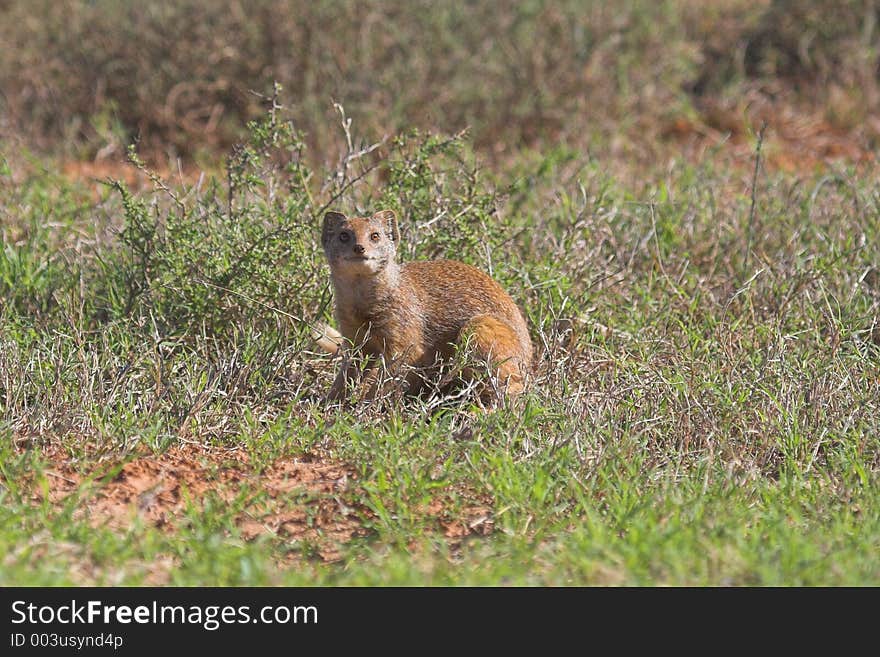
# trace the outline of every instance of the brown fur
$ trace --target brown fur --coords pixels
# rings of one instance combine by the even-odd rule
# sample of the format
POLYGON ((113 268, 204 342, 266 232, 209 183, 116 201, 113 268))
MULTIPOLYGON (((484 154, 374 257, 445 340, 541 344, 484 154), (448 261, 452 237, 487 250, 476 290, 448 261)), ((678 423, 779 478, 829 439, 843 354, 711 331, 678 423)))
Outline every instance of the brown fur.
MULTIPOLYGON (((473 356, 490 368, 502 391, 513 397, 522 392, 531 366, 532 346, 525 320, 514 302, 498 283, 477 268, 452 260, 419 261, 399 264, 395 260, 399 235, 394 212, 384 211, 369 217, 348 218, 338 213, 328 213, 324 220, 322 242, 330 267, 336 305, 335 316, 342 336, 371 359, 367 373, 367 396, 374 396, 382 367, 390 370, 405 365, 405 381, 409 392, 416 392, 439 364, 447 362, 461 346, 467 346, 473 356)), ((331 399, 339 398, 356 369, 347 356, 330 394, 331 399)), ((467 375, 477 376, 472 367, 467 375)))

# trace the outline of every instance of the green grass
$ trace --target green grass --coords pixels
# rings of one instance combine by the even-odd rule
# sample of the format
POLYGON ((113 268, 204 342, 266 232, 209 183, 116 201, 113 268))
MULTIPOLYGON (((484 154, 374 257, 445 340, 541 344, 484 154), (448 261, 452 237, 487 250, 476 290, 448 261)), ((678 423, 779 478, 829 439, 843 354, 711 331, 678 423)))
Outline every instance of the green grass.
POLYGON ((344 451, 363 473, 359 493, 351 492, 349 502, 363 505, 374 513, 366 523, 368 535, 345 546, 341 562, 325 564, 305 547, 274 539, 242 540, 232 520, 239 509, 261 494, 257 483, 241 491, 236 504, 222 505, 210 497, 192 505, 178 520, 180 529, 170 534, 135 521, 123 531, 96 529, 75 519, 76 502, 52 509, 6 493, 0 523, 4 559, 3 584, 143 583, 156 566, 169 568, 168 583, 187 585, 319 584, 382 585, 458 584, 649 585, 857 585, 877 583, 876 545, 879 528, 876 485, 864 485, 854 470, 864 466, 858 457, 841 457, 841 483, 832 483, 833 468, 814 475, 786 475, 779 480, 748 480, 724 475, 724 468, 707 464, 682 472, 682 468, 646 466, 642 441, 609 451, 586 473, 574 449, 545 450, 519 463, 505 445, 488 445, 480 441, 450 446, 441 422, 433 431, 379 428, 375 434, 360 436, 352 429, 344 451), (423 501, 436 494, 466 497, 475 493, 493 496, 494 533, 452 542, 416 512, 423 501), (294 567, 278 568, 275 560, 292 550, 300 559, 294 567), (428 475, 442 461, 440 479, 428 475), (453 488, 470 487, 472 492, 454 493, 453 488))
POLYGON ((0 376, 0 541, 2 584, 488 584, 855 585, 880 583, 878 344, 877 234, 880 193, 872 176, 849 171, 803 179, 761 172, 750 259, 744 260, 752 193, 730 168, 679 163, 632 186, 570 152, 524 159, 515 174, 477 172, 466 142, 418 136, 398 140, 382 164, 392 184, 377 183, 378 169, 344 190, 334 206, 363 208, 388 205, 402 210, 408 257, 454 254, 491 270, 525 307, 540 354, 534 387, 519 406, 480 414, 468 403, 448 402, 432 410, 419 400, 379 407, 326 407, 320 399, 332 379, 332 362, 310 350, 306 322, 327 317, 327 292, 314 215, 335 195, 339 172, 310 170, 297 157, 300 142, 271 119, 255 129, 251 156, 231 162, 238 184, 137 192, 110 185, 96 202, 85 189, 22 164, 14 184, 11 155, 1 188, 4 207, 0 376), (127 462, 196 444, 223 456, 200 465, 206 489, 189 491, 194 480, 183 481, 179 504, 160 525, 130 505, 112 520, 94 511, 127 462), (297 460, 338 465, 350 473, 331 489, 271 488, 281 465, 297 460), (285 533, 284 528, 248 535, 244 519, 266 523, 299 512, 306 533, 285 533), (332 531, 337 520, 358 528, 342 537, 332 531), (56 495, 58 478, 78 482, 56 495))

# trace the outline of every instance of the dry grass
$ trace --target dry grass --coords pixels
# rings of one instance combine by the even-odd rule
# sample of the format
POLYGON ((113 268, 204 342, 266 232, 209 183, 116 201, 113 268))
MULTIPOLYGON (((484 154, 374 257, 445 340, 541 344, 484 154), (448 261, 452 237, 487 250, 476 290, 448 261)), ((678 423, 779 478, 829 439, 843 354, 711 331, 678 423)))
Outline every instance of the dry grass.
MULTIPOLYGON (((72 56, 39 60, 23 46, 0 62, 8 120, 52 145, 74 133, 100 161, 59 176, 6 139, 0 164, 0 545, 3 583, 346 584, 857 584, 878 582, 880 435, 880 204, 870 120, 877 110, 845 85, 870 93, 871 22, 854 39, 852 18, 872 7, 848 3, 836 32, 819 31, 794 59, 774 59, 796 32, 765 27, 788 3, 632 3, 614 12, 597 4, 494 9, 481 5, 414 14, 384 2, 332 11, 322 2, 294 14, 282 3, 235 4, 222 14, 205 3, 140 6, 52 4, 43 23, 27 22, 23 3, 3 6, 47 53, 59 47, 72 56), (525 309, 538 352, 535 385, 518 406, 481 414, 467 401, 405 400, 388 407, 324 405, 334 365, 311 348, 309 324, 328 319, 329 291, 318 240, 318 220, 327 207, 356 211, 391 206, 401 216, 404 258, 455 256, 490 271, 525 309), (132 156, 133 168, 107 165, 136 131, 146 146, 187 154, 229 142, 265 107, 218 177, 214 154, 204 176, 193 163, 155 173, 132 156), (841 92, 858 105, 866 123, 839 121, 818 89, 840 68, 841 92), (158 35, 178 45, 160 58, 169 75, 145 78, 159 51, 131 54, 158 35), (712 35, 748 44, 749 59, 720 61, 712 35), (285 81, 287 92, 266 98, 237 93, 239 83, 285 81), (210 75, 224 84, 172 95, 169 80, 201 80, 210 75), (409 127, 457 128, 472 125, 468 135, 412 133, 409 127), (93 77, 82 86, 66 71, 86 61, 93 77), (169 15, 181 31, 159 34, 169 15), (130 18, 129 32, 108 29, 130 18), (752 128, 769 123, 760 143, 752 128), (129 182, 94 183, 106 175, 129 182)), ((822 2, 804 3, 806 25, 822 2)))
POLYGON ((336 145, 324 127, 337 121, 331 101, 342 101, 368 141, 415 127, 453 133, 468 127, 475 146, 491 157, 504 160, 524 145, 544 147, 558 141, 594 152, 650 161, 677 149, 682 137, 738 135, 793 106, 799 115, 816 114, 839 139, 849 134, 857 147, 867 151, 878 143, 878 105, 876 8, 869 2, 800 1, 696 3, 674 0, 609 4, 600 2, 456 4, 441 8, 404 2, 235 2, 223 5, 202 1, 137 3, 63 1, 59 2, 6 2, 2 8, 0 82, 5 134, 24 134, 32 144, 78 156, 119 159, 132 139, 159 164, 180 156, 205 160, 243 137, 242 126, 264 110, 252 90, 265 93, 278 80, 293 100, 291 116, 322 163, 336 145))

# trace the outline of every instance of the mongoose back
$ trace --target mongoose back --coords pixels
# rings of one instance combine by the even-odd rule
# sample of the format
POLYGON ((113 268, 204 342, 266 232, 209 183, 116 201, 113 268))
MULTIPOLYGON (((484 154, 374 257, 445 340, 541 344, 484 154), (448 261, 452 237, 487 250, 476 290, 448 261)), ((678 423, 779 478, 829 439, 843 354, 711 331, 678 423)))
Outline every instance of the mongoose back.
MULTIPOLYGON (((338 212, 328 212, 323 220, 322 245, 329 264, 335 299, 335 317, 342 336, 354 346, 359 346, 370 361, 367 368, 367 397, 374 396, 381 367, 407 365, 405 383, 409 393, 417 392, 437 365, 449 360, 459 348, 466 346, 478 359, 489 367, 498 386, 484 388, 484 400, 495 389, 510 396, 519 395, 523 390, 532 360, 532 346, 526 323, 517 305, 496 281, 475 267, 453 260, 416 261, 398 264, 396 256, 400 238, 395 213, 387 209, 368 217, 348 217, 338 212)), ((358 371, 346 357, 330 393, 330 399, 336 399, 342 394, 349 379, 358 371)))

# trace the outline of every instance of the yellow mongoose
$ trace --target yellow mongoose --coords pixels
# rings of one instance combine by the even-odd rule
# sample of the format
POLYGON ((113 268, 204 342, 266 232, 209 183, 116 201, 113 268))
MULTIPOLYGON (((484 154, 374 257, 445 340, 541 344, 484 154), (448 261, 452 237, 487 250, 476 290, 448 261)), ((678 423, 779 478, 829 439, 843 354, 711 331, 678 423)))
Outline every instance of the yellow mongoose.
MULTIPOLYGON (((490 367, 499 392, 512 396, 522 393, 532 360, 532 346, 525 320, 515 303, 496 281, 475 267, 453 260, 417 261, 400 264, 396 260, 397 246, 400 238, 395 213, 387 209, 368 217, 348 217, 338 212, 328 212, 323 220, 322 243, 330 268, 335 297, 335 317, 342 336, 369 358, 366 377, 367 397, 373 397, 383 367, 389 369, 404 365, 406 390, 411 393, 418 391, 438 365, 450 359, 458 348, 466 346, 474 356, 490 367)), ((340 398, 348 381, 359 371, 346 356, 329 395, 331 400, 340 398)), ((488 386, 481 395, 485 400, 491 390, 488 386)), ((324 343, 335 344, 324 335, 324 343)))

